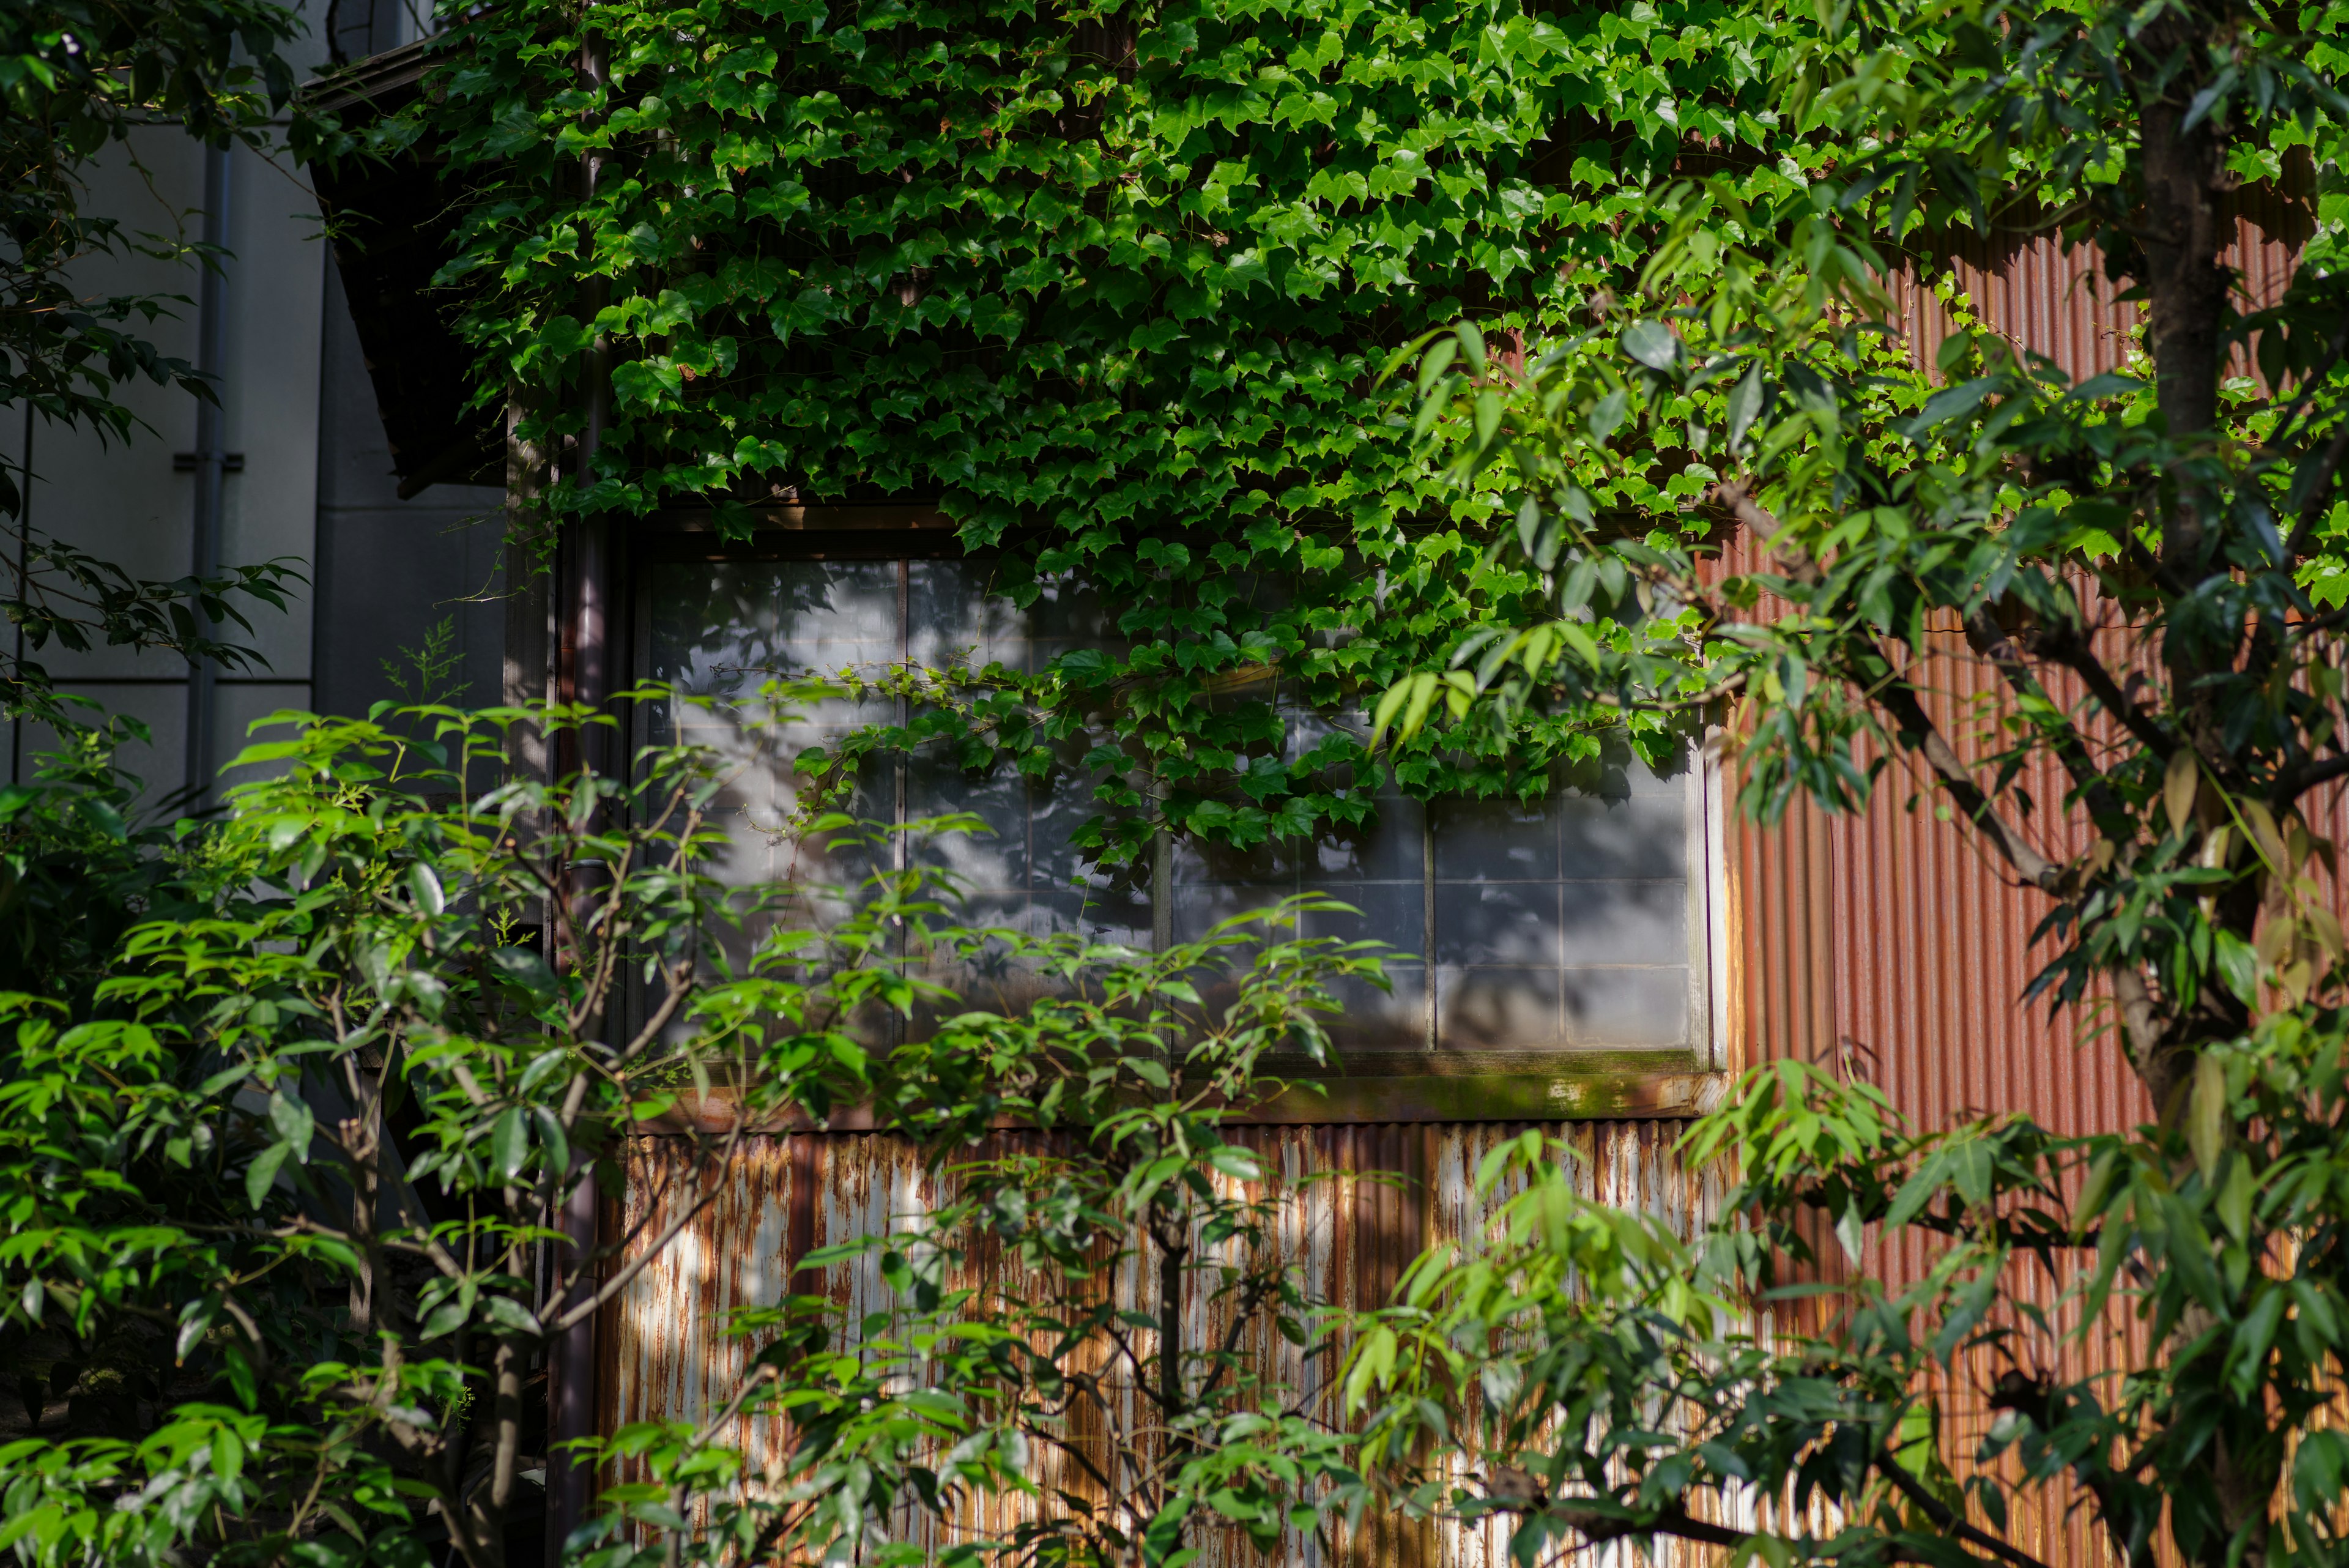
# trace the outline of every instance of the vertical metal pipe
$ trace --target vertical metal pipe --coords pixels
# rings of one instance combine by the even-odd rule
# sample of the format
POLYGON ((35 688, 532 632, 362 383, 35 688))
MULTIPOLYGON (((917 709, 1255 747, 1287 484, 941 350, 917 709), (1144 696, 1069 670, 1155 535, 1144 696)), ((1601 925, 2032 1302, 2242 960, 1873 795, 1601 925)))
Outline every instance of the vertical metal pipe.
POLYGON ((1165 951, 1174 945, 1173 846, 1171 831, 1162 828, 1154 835, 1152 850, 1151 893, 1154 950, 1165 951))
POLYGON ((1434 801, 1422 802, 1422 910, 1423 919, 1422 959, 1424 1007, 1424 1050, 1433 1052, 1440 1047, 1440 1020, 1436 950, 1436 846, 1433 823, 1434 801))
MULTIPOLYGON (((16 569, 16 592, 21 597, 29 597, 26 582, 29 561, 29 535, 32 504, 34 434, 34 410, 29 400, 25 407, 20 457, 16 569)), ((23 781, 23 718, 20 712, 11 722, 11 755, 10 782, 23 781)), ((21 620, 14 625, 14 671, 21 673, 24 665, 25 636, 21 620)))
MULTIPOLYGON (((551 1394, 546 1551, 549 1564, 559 1563, 564 1541, 589 1515, 594 1485, 593 1467, 578 1461, 558 1445, 592 1435, 595 1428, 595 1325, 592 1315, 563 1332, 554 1348, 551 1394)), ((570 701, 600 711, 611 697, 609 524, 602 515, 586 510, 573 523, 573 549, 566 552, 573 653, 570 701)), ((583 424, 576 451, 575 482, 584 490, 594 484, 595 462, 610 421, 608 339, 597 333, 587 354, 583 388, 583 424)), ((564 1206, 561 1225, 571 1258, 584 1259, 595 1245, 599 1195, 593 1172, 584 1172, 564 1206)), ((592 726, 579 732, 579 765, 599 773, 608 770, 614 750, 605 731, 592 726)), ((604 43, 592 36, 583 46, 582 71, 592 92, 604 87, 609 72, 604 43)), ((606 283, 599 277, 588 280, 584 302, 591 323, 598 317, 606 297, 606 283)), ((601 158, 591 151, 582 161, 582 194, 592 199, 598 184, 601 158)))
MULTIPOLYGON (((204 157, 203 270, 200 284, 197 368, 218 394, 223 378, 225 352, 226 280, 222 262, 229 234, 232 164, 229 148, 206 146, 204 157)), ((197 459, 192 519, 191 575, 200 580, 216 575, 220 566, 226 462, 224 407, 199 400, 195 444, 197 459)), ((210 659, 191 659, 188 674, 184 782, 193 805, 210 786, 213 769, 211 739, 216 692, 214 667, 210 659)), ((199 631, 209 628, 199 618, 199 631)))

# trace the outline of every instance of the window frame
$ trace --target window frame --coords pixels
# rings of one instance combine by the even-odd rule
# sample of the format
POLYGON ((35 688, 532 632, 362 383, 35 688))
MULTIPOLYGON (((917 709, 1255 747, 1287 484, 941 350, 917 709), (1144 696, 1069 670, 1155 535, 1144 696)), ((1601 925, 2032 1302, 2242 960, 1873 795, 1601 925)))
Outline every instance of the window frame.
MULTIPOLYGON (((1279 1124, 1458 1121, 1539 1121, 1686 1116, 1719 1104, 1733 1063, 1733 881, 1722 729, 1708 723, 1692 763, 1683 811, 1691 1045, 1672 1047, 1476 1050, 1439 1046, 1438 964, 1427 955, 1424 1014, 1428 1044, 1419 1050, 1371 1049, 1340 1054, 1338 1072, 1319 1074, 1326 1093, 1295 1091, 1238 1112, 1244 1121, 1279 1124)), ((953 522, 933 505, 852 504, 759 507, 749 538, 724 541, 707 513, 668 510, 630 530, 618 607, 627 618, 626 673, 631 685, 650 670, 652 566, 679 562, 960 559, 966 556, 953 522)), ((1160 834, 1150 877, 1155 941, 1172 940, 1171 836, 1160 834)), ((1435 824, 1423 814, 1422 880, 1426 904, 1436 900, 1435 824)), ((646 715, 623 714, 626 732, 641 744, 646 715)), ((900 778, 897 811, 905 811, 905 785, 900 778)))

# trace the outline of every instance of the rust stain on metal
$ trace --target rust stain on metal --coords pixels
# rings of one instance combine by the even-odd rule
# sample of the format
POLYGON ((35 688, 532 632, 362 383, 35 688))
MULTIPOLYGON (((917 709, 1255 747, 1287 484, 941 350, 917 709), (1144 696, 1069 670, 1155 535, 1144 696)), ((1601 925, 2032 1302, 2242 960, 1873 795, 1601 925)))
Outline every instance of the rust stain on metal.
MULTIPOLYGON (((864 1235, 900 1233, 947 1195, 904 1140, 874 1133, 803 1133, 749 1139, 708 1206, 618 1299, 612 1311, 606 1415, 613 1423, 699 1420, 726 1398, 759 1346, 723 1334, 724 1316, 737 1306, 776 1303, 788 1289, 820 1291, 844 1310, 844 1324, 892 1322, 895 1304, 873 1260, 801 1270, 807 1252, 864 1235)), ((1473 1233, 1491 1213, 1473 1189, 1477 1166, 1521 1124, 1385 1124, 1336 1127, 1249 1126, 1233 1136, 1257 1156, 1277 1207, 1274 1244, 1312 1297, 1337 1307, 1368 1308, 1386 1301, 1408 1262, 1432 1241, 1473 1233)), ((1690 1178, 1671 1153, 1680 1123, 1638 1120, 1569 1124, 1557 1129, 1577 1152, 1569 1166, 1588 1197, 1655 1212, 1682 1234, 1692 1233, 1719 1201, 1716 1178, 1690 1178)), ((1449 1568, 1500 1568, 1501 1533, 1388 1523, 1342 1545, 1342 1561, 1449 1568)), ((646 1137, 632 1146, 624 1225, 643 1235, 698 1192, 685 1140, 646 1137)), ((1325 1396, 1331 1366, 1304 1354, 1262 1324, 1252 1347, 1275 1377, 1325 1396)), ((1229 1326, 1210 1271, 1193 1272, 1181 1310, 1186 1338, 1200 1344, 1229 1326)), ((745 1422, 739 1437, 757 1471, 781 1465, 788 1435, 765 1420, 745 1422)), ((946 1545, 934 1521, 907 1514, 890 1521, 898 1537, 932 1551, 946 1545)), ((1202 1562, 1218 1566, 1260 1562, 1242 1540, 1207 1540, 1202 1562)), ((1016 1289, 991 1260, 977 1259, 958 1284, 1016 1289)), ((1040 1459, 1040 1483, 1085 1490, 1071 1463, 1040 1459)), ((989 1532, 1014 1523, 1019 1503, 968 1522, 989 1532)), ((1324 1568, 1317 1548, 1300 1542, 1288 1561, 1324 1568)))
MULTIPOLYGON (((2123 366, 2143 317, 2137 303, 2117 299, 2118 286, 2104 275, 2101 254, 2089 245, 2068 250, 2057 234, 2044 232, 1990 237, 1954 235, 1941 248, 1940 261, 1904 274, 1895 291, 1917 363, 1930 368, 1955 323, 1931 288, 1936 279, 1945 279, 1965 294, 1984 327, 2056 363, 2075 381, 2123 366)), ((2314 234, 2312 208, 2313 171, 2295 156, 2282 183, 2261 182, 2236 192, 2237 233, 2220 259, 2236 274, 2239 309, 2259 309, 2279 302, 2290 283, 2300 250, 2314 234)), ((2249 360, 2239 360, 2239 370, 2252 373, 2249 360)))

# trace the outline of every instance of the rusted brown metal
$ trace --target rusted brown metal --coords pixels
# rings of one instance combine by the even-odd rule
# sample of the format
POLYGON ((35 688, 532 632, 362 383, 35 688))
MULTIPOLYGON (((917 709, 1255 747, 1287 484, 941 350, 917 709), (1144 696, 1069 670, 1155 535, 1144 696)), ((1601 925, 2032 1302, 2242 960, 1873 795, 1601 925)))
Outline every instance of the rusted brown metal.
MULTIPOLYGON (((1738 857, 1741 1041, 1751 1060, 1841 1054, 1884 1089, 1916 1126, 1935 1127, 1964 1115, 2016 1110, 2065 1134, 2125 1128, 2150 1114, 2131 1070, 2094 1012, 2055 1016, 2020 999, 2053 950, 2031 940, 2046 900, 2019 888, 1959 826, 1937 818, 1924 780, 1894 771, 1860 819, 1795 811, 1775 830, 1744 830, 1738 857)), ((2138 318, 2135 305, 2118 300, 2093 249, 2067 251, 2054 234, 1951 244, 1944 267, 1909 275, 1898 296, 1915 358, 1930 367, 1951 321, 1932 286, 1942 281, 1962 288, 1983 324, 2083 379, 2123 364, 2138 318)), ((2239 231, 2224 259, 2237 272, 2242 308, 2280 299, 2310 230, 2305 170, 2293 166, 2283 183, 2251 186, 2238 195, 2239 231)), ((1959 742, 1986 728, 2001 681, 1952 632, 1915 675, 1940 722, 1959 742)), ((2085 822, 2062 809, 2067 781, 2047 765, 2023 778, 2037 805, 2031 826, 2060 856, 2085 848, 2085 822)), ((1736 539, 1724 553, 1724 570, 1752 569, 1750 545, 1736 539)), ((2136 656, 2115 629, 2112 654, 2124 667, 2136 656)))
MULTIPOLYGON (((787 1287, 819 1290, 857 1318, 891 1312, 891 1297, 872 1263, 844 1263, 792 1276, 812 1249, 900 1228, 945 1196, 906 1143, 885 1135, 830 1133, 754 1137, 722 1174, 712 1203, 621 1296, 611 1312, 601 1419, 607 1431, 630 1421, 691 1419, 724 1402, 760 1345, 719 1332, 730 1308, 779 1301, 787 1287)), ((1235 1138, 1257 1154, 1278 1204, 1278 1243, 1312 1296, 1339 1307, 1370 1307, 1383 1303, 1411 1260, 1433 1241, 1475 1233, 1490 1211, 1473 1186, 1482 1158, 1521 1125, 1387 1124, 1242 1127, 1235 1138)), ((1716 1179, 1691 1176, 1670 1153, 1677 1125, 1655 1120, 1571 1123, 1558 1130, 1578 1154, 1569 1164, 1587 1197, 1654 1213, 1685 1234, 1702 1222, 1719 1199, 1716 1179)), ((1387 1523, 1345 1546, 1346 1562, 1495 1568, 1506 1561, 1500 1532, 1441 1531, 1387 1523)), ((647 1138, 632 1147, 626 1227, 647 1234, 697 1190, 685 1140, 647 1138)), ((1296 1388, 1326 1392, 1336 1367, 1307 1357, 1267 1327, 1253 1350, 1296 1388)), ((1200 1275, 1184 1310, 1188 1334, 1199 1340, 1222 1329, 1211 1282, 1200 1275)), ((740 1436, 758 1467, 781 1461, 784 1434, 762 1420, 745 1423, 740 1436)), ((1260 1562, 1239 1542, 1209 1542, 1206 1563, 1260 1562)), ((910 1516, 893 1521, 907 1539, 939 1547, 930 1523, 910 1516)), ((1081 1476, 1039 1473, 1039 1483, 1082 1492, 1081 1476)), ((974 1521, 985 1529, 1009 1522, 1009 1516, 974 1521)))
MULTIPOLYGON (((1936 285, 1961 289, 1982 325, 2027 349, 2054 360, 2075 381, 2123 366, 2142 317, 2137 304, 2116 298, 2120 288, 2104 275, 2101 254, 2092 247, 2067 248, 2058 234, 2045 231, 1990 237, 1953 235, 1940 248, 1941 260, 1906 272, 1895 291, 1916 362, 1930 368, 1953 326, 1951 311, 1936 294, 1936 285)), ((2237 274, 2237 308, 2247 311, 2277 304, 2290 283, 2299 252, 2313 233, 2309 196, 2314 185, 2308 167, 2295 158, 2282 182, 2249 185, 2237 193, 2237 233, 2220 259, 2237 274)))

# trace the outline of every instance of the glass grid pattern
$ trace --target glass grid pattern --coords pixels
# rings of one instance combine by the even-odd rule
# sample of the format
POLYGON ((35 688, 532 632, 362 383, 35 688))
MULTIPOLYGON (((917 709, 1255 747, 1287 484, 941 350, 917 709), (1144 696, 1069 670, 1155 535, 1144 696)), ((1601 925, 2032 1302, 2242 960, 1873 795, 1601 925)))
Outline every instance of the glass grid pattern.
MULTIPOLYGON (((1360 911, 1313 917, 1307 934, 1381 940, 1396 950, 1391 995, 1364 985, 1350 996, 1338 1033, 1350 1049, 1494 1053, 1703 1047, 1706 1029, 1697 770, 1658 775, 1627 753, 1579 768, 1546 802, 1444 801, 1427 806, 1389 792, 1371 826, 1238 850, 1185 843, 1172 847, 1164 877, 1172 939, 1194 940, 1219 919, 1305 890, 1326 892, 1360 911)), ((864 725, 904 721, 896 700, 834 701, 776 726, 757 696, 767 679, 852 668, 873 676, 899 662, 1040 670, 1066 650, 1113 642, 1112 618, 1086 597, 1050 597, 1025 613, 989 593, 983 560, 730 560, 655 566, 648 574, 647 676, 717 705, 648 704, 645 739, 696 738, 738 764, 714 814, 732 842, 724 874, 747 883, 792 879, 815 891, 795 919, 833 919, 870 867, 845 864, 777 832, 798 799, 793 756, 864 725)), ((990 831, 936 838, 911 850, 953 871, 968 893, 968 919, 1148 945, 1155 924, 1147 888, 1119 885, 1084 867, 1070 835, 1094 809, 1091 779, 1073 751, 1048 781, 1028 780, 1005 764, 980 777, 935 744, 894 765, 870 766, 854 810, 886 821, 971 811, 990 831)), ((1311 746, 1330 721, 1298 711, 1288 724, 1292 755, 1311 746)), ((1003 977, 973 976, 972 991, 1003 1002, 1003 977)))

